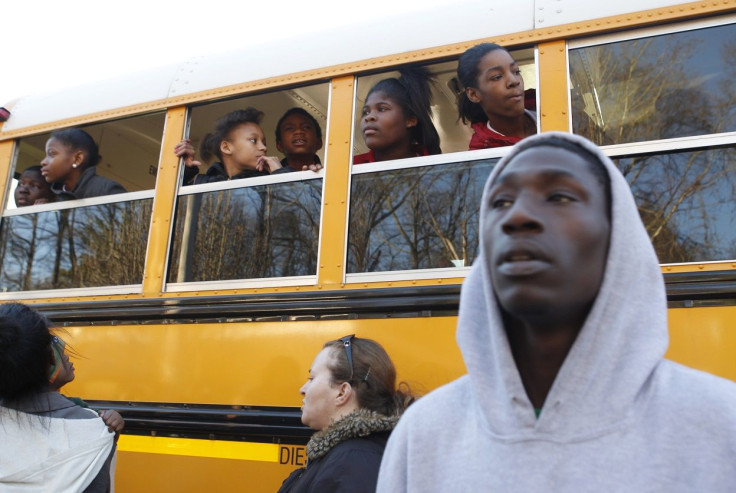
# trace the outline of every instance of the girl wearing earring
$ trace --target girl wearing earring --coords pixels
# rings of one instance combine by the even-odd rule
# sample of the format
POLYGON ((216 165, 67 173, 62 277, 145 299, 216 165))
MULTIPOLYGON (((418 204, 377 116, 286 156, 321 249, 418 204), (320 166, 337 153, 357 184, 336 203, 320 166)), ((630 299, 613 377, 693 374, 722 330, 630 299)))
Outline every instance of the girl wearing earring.
POLYGON ((46 181, 51 184, 52 191, 57 194, 58 200, 71 200, 108 195, 127 192, 120 184, 110 179, 97 175, 95 167, 101 158, 99 154, 97 145, 89 134, 79 128, 69 128, 52 133, 45 146, 46 155, 41 162, 41 173, 46 181))

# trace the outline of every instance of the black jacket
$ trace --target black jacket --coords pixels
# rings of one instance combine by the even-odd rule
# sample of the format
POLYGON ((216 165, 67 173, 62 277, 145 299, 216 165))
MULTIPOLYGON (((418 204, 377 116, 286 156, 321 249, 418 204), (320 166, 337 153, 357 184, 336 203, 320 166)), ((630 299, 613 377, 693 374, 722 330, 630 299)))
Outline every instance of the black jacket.
POLYGON ((398 421, 398 417, 388 417, 365 409, 361 409, 337 421, 324 430, 315 433, 307 446, 308 461, 306 467, 295 470, 282 484, 279 493, 348 493, 375 493, 378 474, 382 457, 390 432, 398 421))
MULTIPOLYGON (((222 163, 218 162, 214 162, 207 170, 205 174, 199 174, 197 167, 185 167, 184 174, 184 185, 211 183, 232 180, 263 176, 269 176, 268 171, 246 170, 232 177, 228 176, 222 163)), ((275 173, 282 171, 278 170, 275 173)))
POLYGON ((51 186, 52 191, 57 195, 57 199, 63 201, 103 196, 127 192, 124 187, 118 183, 110 179, 96 175, 96 168, 92 166, 85 169, 82 173, 79 180, 72 191, 65 191, 62 183, 53 183, 51 186))

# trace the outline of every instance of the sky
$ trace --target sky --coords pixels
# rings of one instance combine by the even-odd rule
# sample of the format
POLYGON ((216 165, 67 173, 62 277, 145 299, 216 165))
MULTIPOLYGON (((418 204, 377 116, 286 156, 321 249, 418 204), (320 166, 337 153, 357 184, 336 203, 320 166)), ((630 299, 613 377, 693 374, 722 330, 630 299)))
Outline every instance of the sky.
POLYGON ((110 78, 122 74, 186 60, 193 56, 229 51, 247 46, 253 40, 261 41, 319 32, 322 28, 333 25, 356 25, 356 29, 367 28, 387 13, 407 13, 437 5, 450 4, 452 0, 375 0, 365 3, 342 0, 244 0, 126 0, 122 2, 91 0, 2 0, 2 76, 0 80, 0 106, 26 94, 49 92, 81 83, 110 78))

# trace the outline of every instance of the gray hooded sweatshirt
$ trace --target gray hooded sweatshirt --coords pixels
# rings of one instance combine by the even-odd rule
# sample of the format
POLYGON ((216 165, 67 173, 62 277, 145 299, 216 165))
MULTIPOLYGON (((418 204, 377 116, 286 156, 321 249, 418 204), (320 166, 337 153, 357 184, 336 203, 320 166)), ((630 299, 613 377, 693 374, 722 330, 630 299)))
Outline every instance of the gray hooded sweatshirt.
POLYGON ((736 491, 736 383, 662 359, 668 344, 666 295, 660 267, 629 188, 614 164, 594 144, 574 135, 554 132, 537 135, 520 142, 496 167, 486 185, 481 210, 481 225, 488 211, 487 194, 496 175, 515 155, 553 135, 587 148, 602 161, 611 179, 611 233, 606 269, 599 293, 547 396, 539 418, 535 414, 514 361, 489 276, 488 260, 482 248, 462 288, 457 338, 469 374, 428 394, 408 409, 391 436, 382 461, 377 492, 477 492, 484 491, 647 492, 721 492, 736 491))

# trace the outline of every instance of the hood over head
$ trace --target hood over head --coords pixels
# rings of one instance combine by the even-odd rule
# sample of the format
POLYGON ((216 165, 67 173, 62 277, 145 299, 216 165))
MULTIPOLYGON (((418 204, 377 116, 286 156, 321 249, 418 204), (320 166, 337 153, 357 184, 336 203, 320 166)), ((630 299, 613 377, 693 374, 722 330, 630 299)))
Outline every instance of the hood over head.
POLYGON ((655 252, 640 217, 628 183, 610 159, 596 146, 582 137, 560 132, 548 132, 529 137, 517 144, 497 165, 485 185, 480 214, 481 230, 489 210, 488 195, 491 185, 504 167, 525 150, 551 144, 550 139, 560 139, 582 147, 598 158, 610 177, 611 201, 611 229, 605 271, 599 292, 584 324, 558 373, 538 420, 525 390, 510 349, 498 303, 491 283, 488 254, 480 241, 480 252, 462 288, 457 338, 470 378, 472 388, 481 407, 480 411, 493 434, 508 440, 521 440, 532 437, 561 441, 580 440, 605 433, 630 416, 643 395, 650 376, 663 357, 668 344, 666 296, 663 279, 655 252))

